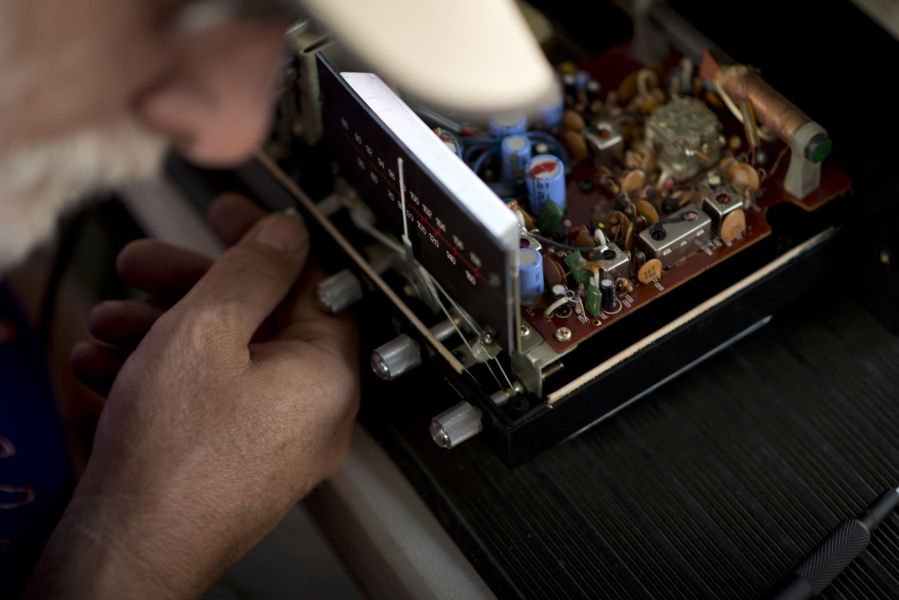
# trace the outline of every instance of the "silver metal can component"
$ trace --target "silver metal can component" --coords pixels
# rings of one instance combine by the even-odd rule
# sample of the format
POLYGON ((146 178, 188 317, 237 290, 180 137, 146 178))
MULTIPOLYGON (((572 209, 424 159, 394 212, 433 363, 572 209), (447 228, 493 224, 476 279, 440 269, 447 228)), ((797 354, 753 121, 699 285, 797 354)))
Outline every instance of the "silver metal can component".
POLYGON ((703 199, 703 210, 711 217, 713 224, 713 233, 718 234, 720 227, 726 216, 732 212, 743 208, 743 201, 739 198, 727 188, 722 188, 707 195, 703 199))
POLYGON ((337 314, 363 298, 363 289, 360 281, 349 269, 344 269, 320 282, 316 287, 316 301, 320 308, 333 314, 337 314))
POLYGON ((610 164, 613 158, 621 160, 624 154, 624 141, 622 135, 614 128, 610 122, 605 121, 599 123, 593 127, 585 129, 582 133, 585 140, 591 151, 595 153, 598 159, 601 164, 610 164))
POLYGON ((627 278, 629 269, 630 262, 623 250, 615 244, 610 242, 604 250, 598 250, 591 254, 590 258, 599 263, 602 270, 603 276, 615 279, 620 277, 627 278))
POLYGON ((454 447, 482 431, 481 413, 478 409, 467 402, 464 401, 432 418, 429 429, 433 439, 438 446, 449 449, 454 447))
POLYGON ((691 255, 710 241, 711 218, 694 204, 689 204, 680 210, 651 227, 640 232, 638 240, 646 255, 652 258, 659 259, 664 267, 668 267, 691 255))

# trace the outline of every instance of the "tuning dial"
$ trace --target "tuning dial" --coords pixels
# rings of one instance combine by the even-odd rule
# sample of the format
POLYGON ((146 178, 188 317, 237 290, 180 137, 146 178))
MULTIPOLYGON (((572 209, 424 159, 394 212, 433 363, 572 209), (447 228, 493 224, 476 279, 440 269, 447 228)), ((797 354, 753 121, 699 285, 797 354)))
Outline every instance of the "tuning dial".
POLYGON ((337 314, 363 298, 363 287, 359 279, 349 269, 344 269, 320 282, 316 288, 316 299, 320 308, 332 314, 337 314))
POLYGON ((429 429, 433 439, 438 446, 449 449, 454 447, 482 431, 481 412, 469 403, 464 401, 432 418, 429 429))

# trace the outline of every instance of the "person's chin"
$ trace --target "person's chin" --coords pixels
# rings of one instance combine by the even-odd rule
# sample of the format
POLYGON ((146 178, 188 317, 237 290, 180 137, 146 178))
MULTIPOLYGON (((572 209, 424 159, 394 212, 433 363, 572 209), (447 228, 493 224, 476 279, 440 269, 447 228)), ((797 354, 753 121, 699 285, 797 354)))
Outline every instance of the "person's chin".
POLYGON ((61 216, 98 193, 111 190, 128 181, 152 179, 160 173, 169 141, 163 137, 148 131, 132 121, 123 121, 118 126, 100 131, 83 131, 53 140, 21 147, 0 158, 0 274, 27 257, 29 253, 52 237, 61 216))

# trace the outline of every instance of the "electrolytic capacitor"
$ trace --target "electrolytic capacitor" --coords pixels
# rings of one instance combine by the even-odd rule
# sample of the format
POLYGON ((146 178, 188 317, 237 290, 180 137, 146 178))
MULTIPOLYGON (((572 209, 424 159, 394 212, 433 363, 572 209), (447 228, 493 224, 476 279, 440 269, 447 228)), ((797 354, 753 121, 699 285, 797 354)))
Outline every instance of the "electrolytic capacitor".
POLYGON ((527 138, 521 135, 506 136, 501 143, 502 163, 502 170, 503 178, 507 180, 514 180, 523 178, 528 161, 531 159, 531 143, 527 138))
POLYGON ((538 252, 531 248, 521 248, 519 254, 520 303, 527 307, 534 307, 539 303, 544 289, 543 262, 542 257, 538 252))
POLYGON ((539 114, 539 122, 547 129, 557 128, 561 125, 564 113, 565 107, 564 99, 557 89, 553 89, 544 99, 540 101, 538 108, 539 114))
POLYGON ((566 207, 566 192, 564 166, 560 159, 555 156, 547 154, 535 156, 527 165, 526 174, 526 181, 529 201, 533 214, 540 214, 546 202, 551 201, 555 203, 564 211, 566 207))
POLYGON ((525 133, 527 129, 527 119, 526 114, 522 111, 515 111, 507 113, 501 113, 490 118, 488 128, 490 136, 496 138, 503 138, 507 136, 521 134, 525 133))
POLYGON ((615 294, 615 284, 613 280, 608 278, 605 278, 600 281, 600 291, 602 296, 601 301, 602 309, 607 312, 615 311, 618 305, 617 298, 615 294))
POLYGON ((560 284, 556 284, 551 289, 551 293, 553 301, 558 300, 567 295, 567 286, 560 284))

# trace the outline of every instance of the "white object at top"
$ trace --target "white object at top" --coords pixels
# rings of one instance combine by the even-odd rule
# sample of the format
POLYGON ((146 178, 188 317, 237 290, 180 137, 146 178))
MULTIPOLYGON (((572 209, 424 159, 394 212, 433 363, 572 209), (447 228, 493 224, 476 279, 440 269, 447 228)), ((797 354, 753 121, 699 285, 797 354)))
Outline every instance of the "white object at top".
POLYGON ((527 110, 538 103, 554 86, 553 72, 514 0, 303 0, 304 5, 340 36, 341 42, 380 73, 423 102, 463 112, 485 114, 518 109, 527 110))
POLYGON ((515 216, 489 187, 461 160, 453 153, 448 153, 442 140, 376 75, 369 73, 345 73, 340 74, 361 99, 384 124, 422 164, 426 167, 490 234, 506 252, 512 253, 519 247, 518 222, 515 216))

